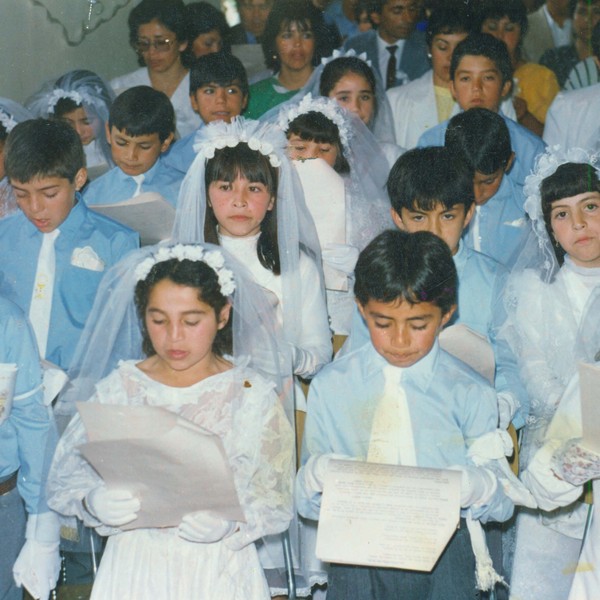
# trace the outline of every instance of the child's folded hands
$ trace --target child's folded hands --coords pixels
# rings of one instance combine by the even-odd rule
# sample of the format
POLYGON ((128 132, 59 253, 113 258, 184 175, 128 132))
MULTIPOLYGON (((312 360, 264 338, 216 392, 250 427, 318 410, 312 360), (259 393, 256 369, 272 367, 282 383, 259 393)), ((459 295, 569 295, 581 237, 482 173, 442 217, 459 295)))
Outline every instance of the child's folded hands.
POLYGON ((305 489, 312 493, 319 493, 323 491, 324 480, 329 466, 329 462, 333 459, 344 460, 357 460, 356 458, 341 454, 330 453, 318 455, 312 455, 308 460, 302 469, 304 476, 305 489))
POLYGON ((211 543, 216 542, 230 536, 235 530, 237 525, 237 521, 229 521, 222 518, 211 511, 206 510, 186 514, 183 518, 178 528, 178 535, 186 540, 199 543, 211 543))
POLYGON ((119 527, 128 523, 137 518, 137 514, 140 509, 140 501, 130 491, 122 489, 108 488, 105 484, 101 484, 89 492, 85 498, 83 503, 86 510, 104 524, 113 527, 119 527))
POLYGON ((455 465, 448 468, 452 470, 461 471, 461 508, 467 508, 473 505, 484 505, 489 502, 496 490, 498 485, 497 479, 491 471, 486 468, 466 465, 455 465))

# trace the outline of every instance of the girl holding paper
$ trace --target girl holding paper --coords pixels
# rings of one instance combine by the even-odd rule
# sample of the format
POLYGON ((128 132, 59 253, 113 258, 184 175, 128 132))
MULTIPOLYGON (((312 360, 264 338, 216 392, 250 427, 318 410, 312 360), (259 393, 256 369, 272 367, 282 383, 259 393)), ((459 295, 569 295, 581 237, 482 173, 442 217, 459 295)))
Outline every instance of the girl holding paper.
POLYGON ((213 511, 201 510, 184 515, 180 522, 161 529, 119 529, 126 524, 134 525, 140 510, 144 511, 144 496, 135 496, 124 486, 116 488, 107 486, 76 449, 88 439, 80 417, 74 417, 59 443, 49 478, 49 503, 59 514, 76 516, 109 538, 93 589, 92 598, 269 598, 269 592, 254 543, 262 536, 286 530, 291 518, 291 487, 293 468, 293 433, 284 412, 286 376, 280 373, 274 323, 268 319, 267 301, 259 288, 246 279, 236 262, 210 246, 177 244, 149 247, 131 254, 107 273, 76 358, 81 376, 58 405, 59 412, 70 412, 71 402, 91 396, 91 402, 140 406, 159 406, 186 418, 222 439, 246 522, 226 520, 213 511))
MULTIPOLYGON (((578 148, 563 151, 555 147, 538 158, 535 172, 525 179, 525 208, 532 222, 533 234, 523 250, 508 281, 504 300, 508 316, 504 331, 520 365, 520 373, 530 398, 530 412, 521 445, 520 462, 523 480, 527 482, 540 505, 545 506, 529 474, 530 464, 545 441, 548 427, 576 370, 577 336, 584 326, 586 313, 597 319, 586 307, 591 296, 600 285, 600 186, 598 157, 578 148)), ((582 502, 573 502, 559 511, 522 511, 517 517, 511 593, 520 598, 562 599, 568 595, 573 573, 572 565, 577 562, 587 510, 582 502)))

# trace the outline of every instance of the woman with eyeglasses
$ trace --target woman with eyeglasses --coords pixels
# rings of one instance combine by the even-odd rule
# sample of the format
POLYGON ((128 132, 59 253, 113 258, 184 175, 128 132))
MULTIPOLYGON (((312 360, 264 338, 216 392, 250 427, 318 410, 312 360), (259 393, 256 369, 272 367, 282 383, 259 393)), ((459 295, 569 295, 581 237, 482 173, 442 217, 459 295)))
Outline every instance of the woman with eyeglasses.
POLYGON ((143 0, 130 13, 128 20, 130 43, 138 55, 138 61, 142 68, 112 80, 111 85, 117 95, 129 88, 140 85, 147 85, 165 93, 171 100, 175 111, 178 137, 184 137, 201 125, 201 119, 192 109, 189 99, 189 71, 187 63, 188 32, 185 7, 181 0, 143 0))

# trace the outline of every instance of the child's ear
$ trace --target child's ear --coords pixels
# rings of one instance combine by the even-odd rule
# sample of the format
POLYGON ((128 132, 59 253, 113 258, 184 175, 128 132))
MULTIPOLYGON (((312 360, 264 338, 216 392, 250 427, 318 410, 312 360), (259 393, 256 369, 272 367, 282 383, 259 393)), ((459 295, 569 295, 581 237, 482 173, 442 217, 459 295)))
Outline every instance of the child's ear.
POLYGON ((510 94, 512 87, 513 84, 511 80, 509 80, 504 83, 502 87, 501 93, 501 97, 502 101, 504 99, 510 94))
POLYGON ((111 145, 111 131, 108 122, 105 122, 105 126, 106 138, 109 145, 111 145))
POLYGON ((87 179, 87 170, 84 166, 76 173, 74 180, 75 187, 76 191, 80 191, 86 183, 87 179))
POLYGON ((271 211, 273 209, 275 202, 275 197, 273 196, 271 196, 269 203, 267 207, 267 211, 271 211))
POLYGON ((357 298, 355 298, 355 302, 357 306, 359 312, 363 320, 365 319, 365 307, 361 304, 357 298))
POLYGON ((174 133, 170 133, 169 135, 162 143, 160 151, 163 153, 167 151, 171 144, 174 138, 174 133))
POLYGON ((247 107, 249 98, 248 94, 247 93, 246 95, 244 95, 241 106, 241 113, 242 115, 247 107))
POLYGON ((510 157, 506 164, 506 165, 504 169, 504 173, 508 173, 511 169, 514 163, 515 158, 515 154, 516 153, 512 152, 510 157))
POLYGON ((406 231, 406 228, 401 216, 394 208, 391 208, 390 211, 392 219, 397 228, 401 230, 406 231))
POLYGON ((442 317, 441 323, 440 326, 440 330, 443 329, 450 320, 454 314, 457 308, 457 304, 453 304, 450 308, 447 313, 445 313, 442 317))
POLYGON ((457 100, 457 99, 455 91, 454 81, 452 78, 450 81, 450 85, 449 89, 451 93, 452 97, 456 102, 457 100))
POLYGON ((475 208, 476 208, 475 202, 473 202, 468 210, 465 215, 464 223, 463 224, 463 230, 466 229, 469 224, 470 223, 475 212, 475 208))
POLYGON ((228 302, 221 310, 218 319, 218 330, 223 329, 227 324, 229 320, 231 311, 231 304, 228 302))

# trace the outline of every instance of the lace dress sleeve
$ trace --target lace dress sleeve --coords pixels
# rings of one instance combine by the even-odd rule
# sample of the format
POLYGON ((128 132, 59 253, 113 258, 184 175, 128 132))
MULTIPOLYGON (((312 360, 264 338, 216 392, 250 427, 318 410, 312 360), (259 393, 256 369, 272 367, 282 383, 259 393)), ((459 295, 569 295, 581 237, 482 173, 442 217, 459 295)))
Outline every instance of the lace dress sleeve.
POLYGON ((239 499, 245 514, 246 522, 241 524, 238 530, 224 542, 234 549, 240 549, 262 536, 279 533, 287 529, 292 517, 293 446, 294 442, 292 429, 271 384, 254 374, 243 382, 240 397, 233 407, 231 439, 233 446, 230 458, 239 499))

